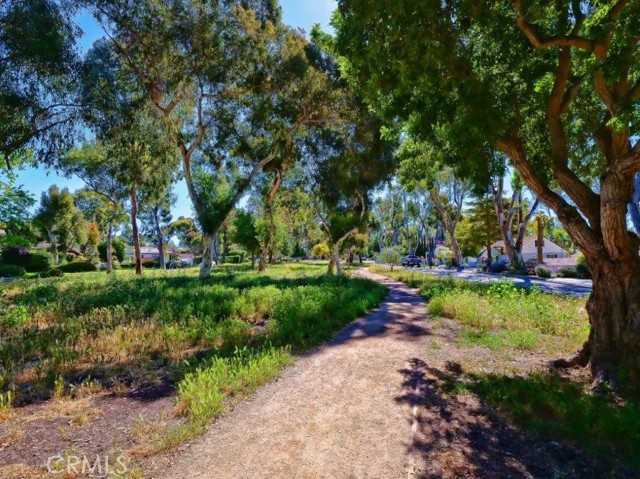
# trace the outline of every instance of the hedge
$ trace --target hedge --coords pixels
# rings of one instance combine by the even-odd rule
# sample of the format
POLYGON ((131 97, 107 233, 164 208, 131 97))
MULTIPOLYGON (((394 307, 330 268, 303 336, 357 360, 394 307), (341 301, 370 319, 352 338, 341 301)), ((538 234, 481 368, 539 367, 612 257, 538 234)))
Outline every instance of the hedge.
POLYGON ((92 263, 84 262, 72 262, 65 264, 61 265, 57 268, 61 271, 65 273, 88 272, 94 272, 99 270, 96 265, 92 263))
POLYGON ((25 272, 25 268, 21 266, 10 264, 0 264, 0 277, 17 277, 24 276, 25 272))

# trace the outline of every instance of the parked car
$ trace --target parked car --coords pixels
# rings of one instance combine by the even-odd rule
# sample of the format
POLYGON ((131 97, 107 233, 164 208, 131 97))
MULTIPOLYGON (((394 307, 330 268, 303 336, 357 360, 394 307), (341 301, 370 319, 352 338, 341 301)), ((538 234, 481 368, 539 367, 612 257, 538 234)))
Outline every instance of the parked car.
POLYGON ((409 267, 420 267, 422 262, 422 260, 417 256, 413 255, 410 255, 403 257, 401 261, 402 266, 409 267))

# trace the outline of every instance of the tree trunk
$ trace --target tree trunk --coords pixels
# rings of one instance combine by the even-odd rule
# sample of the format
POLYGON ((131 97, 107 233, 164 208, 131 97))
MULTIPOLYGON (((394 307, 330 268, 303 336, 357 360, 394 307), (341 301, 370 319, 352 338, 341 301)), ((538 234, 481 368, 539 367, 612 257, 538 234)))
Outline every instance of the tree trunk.
POLYGON ((492 245, 490 240, 487 244, 487 258, 488 256, 487 263, 487 267, 491 266, 493 260, 492 257, 492 245))
POLYGON ((135 271, 135 275, 142 275, 142 265, 140 247, 139 231, 137 221, 137 193, 136 185, 134 182, 130 189, 131 211, 131 220, 134 249, 135 271))
POLYGON ((536 243, 537 255, 537 264, 543 264, 544 260, 543 251, 544 241, 543 222, 542 217, 537 217, 537 239, 536 243))
POLYGON ((336 263, 335 260, 335 256, 333 255, 331 255, 329 261, 327 273, 330 275, 333 275, 334 273, 336 263))
POLYGON ((159 253, 159 257, 160 269, 166 270, 166 263, 164 255, 164 237, 160 223, 159 214, 159 207, 155 204, 152 209, 153 216, 156 230, 157 241, 157 245, 159 253))
POLYGON ((334 245, 333 252, 333 256, 336 269, 336 273, 337 275, 341 275, 342 274, 342 270, 340 258, 340 249, 341 243, 337 243, 334 245))
POLYGON ((211 235, 205 233, 203 236, 203 253, 202 260, 200 266, 200 271, 199 276, 202 280, 211 276, 212 269, 214 261, 215 249, 215 234, 211 235))
POLYGON ((585 366, 589 360, 595 386, 606 382, 616 383, 617 378, 624 377, 632 382, 640 380, 640 262, 620 264, 608 260, 591 261, 587 258, 593 279, 593 291, 587 303, 591 327, 590 337, 584 348, 573 361, 573 365, 585 366))
POLYGON ((453 257, 454 266, 461 267, 463 263, 463 259, 460 245, 455 234, 455 230, 449 232, 451 238, 451 242, 453 257))
POLYGON ((109 222, 107 228, 106 254, 107 274, 111 274, 113 271, 113 260, 112 245, 113 227, 111 222, 109 222))

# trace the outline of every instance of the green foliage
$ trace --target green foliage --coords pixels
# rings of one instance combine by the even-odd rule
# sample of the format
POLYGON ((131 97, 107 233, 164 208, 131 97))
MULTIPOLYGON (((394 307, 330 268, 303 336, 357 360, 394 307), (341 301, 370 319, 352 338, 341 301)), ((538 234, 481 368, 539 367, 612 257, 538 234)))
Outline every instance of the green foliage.
POLYGON ((316 258, 323 258, 328 257, 331 252, 330 248, 326 242, 315 244, 312 249, 311 255, 316 258))
POLYGON ((570 440, 586 448, 589 452, 608 457, 615 448, 635 468, 640 467, 640 459, 637 454, 640 443, 640 405, 633 401, 623 404, 612 403, 607 397, 591 394, 579 385, 559 376, 537 373, 527 377, 512 377, 496 375, 482 376, 473 376, 468 388, 487 400, 506 414, 517 424, 525 427, 546 438, 562 438, 570 440))
POLYGON ((578 348, 588 335, 588 323, 583 299, 554 296, 533 288, 519 288, 508 282, 484 284, 446 278, 446 279, 403 271, 392 273, 393 277, 420 289, 420 294, 429 301, 428 310, 431 315, 459 320, 468 330, 461 336, 464 343, 481 344, 494 349, 511 349, 540 350, 558 341, 568 341, 571 348, 578 348))
POLYGON ((41 278, 62 277, 64 273, 63 272, 62 270, 58 268, 54 268, 47 271, 42 272, 39 276, 41 278))
POLYGON ((241 261, 241 256, 237 255, 229 255, 227 256, 226 257, 226 262, 230 264, 239 264, 243 261, 241 261))
POLYGON ((25 0, 0 3, 0 112, 0 161, 4 169, 15 156, 27 154, 31 150, 40 161, 50 164, 64 146, 70 143, 73 136, 69 132, 74 115, 73 109, 60 106, 72 101, 73 83, 72 77, 77 67, 74 43, 78 32, 73 23, 75 9, 71 3, 51 0, 25 0))
POLYGON ((297 264, 273 267, 267 272, 257 276, 248 266, 219 266, 208 281, 199 280, 195 269, 172 272, 148 271, 146 278, 135 278, 131 270, 124 270, 114 277, 100 272, 65 275, 61 278, 19 280, 0 285, 0 317, 14 317, 20 320, 0 327, 3 340, 0 346, 0 390, 11 382, 18 383, 21 403, 50 395, 56 378, 62 376, 72 386, 77 378, 90 374, 108 387, 114 384, 156 384, 158 376, 177 385, 187 373, 200 367, 205 368, 213 358, 229 358, 236 348, 251 347, 251 356, 290 347, 295 351, 319 344, 332 336, 335 331, 378 304, 385 294, 385 288, 364 280, 336 279, 323 274, 325 265, 297 264), (105 364, 104 357, 114 358, 105 364))
POLYGON ((24 247, 10 247, 2 251, 2 261, 7 264, 20 266, 28 272, 41 272, 52 268, 53 262, 52 256, 46 252, 37 250, 31 251, 28 250, 24 247))
POLYGON ((53 256, 49 252, 37 250, 34 250, 30 252, 28 260, 25 266, 26 271, 32 273, 37 273, 47 271, 53 267, 54 263, 53 256))
POLYGON ((591 278, 591 273, 587 264, 586 259, 583 254, 579 253, 576 262, 576 269, 578 273, 580 278, 584 278, 587 279, 591 278))
POLYGON ((26 272, 24 267, 16 265, 10 264, 0 264, 0 277, 17 277, 24 276, 26 272))
POLYGON ((383 248, 376 256, 376 262, 389 265, 393 271, 394 266, 400 265, 402 260, 402 249, 396 246, 392 246, 383 248))
MULTIPOLYGON (((113 254, 119 262, 124 262, 125 256, 126 244, 121 240, 117 238, 112 238, 112 252, 113 254)), ((99 257, 102 262, 107 262, 107 246, 106 242, 101 242, 98 246, 99 257)))
POLYGON ((26 247, 11 247, 3 249, 1 255, 2 261, 7 264, 11 265, 15 265, 25 267, 29 263, 30 253, 26 247))
POLYGON ((552 270, 543 266, 538 266, 535 268, 535 272, 536 276, 543 278, 551 278, 552 276, 552 270))
POLYGON ((581 278, 581 276, 578 272, 576 268, 566 267, 561 267, 558 272, 558 276, 564 278, 581 278))
POLYGON ((269 348, 259 351, 250 350, 245 347, 241 349, 237 348, 230 358, 215 357, 206 362, 195 371, 187 374, 178 386, 178 397, 179 409, 183 414, 187 415, 190 422, 197 427, 204 427, 208 422, 221 414, 231 397, 235 401, 239 401, 254 392, 259 386, 276 378, 280 370, 293 360, 287 349, 279 349, 269 348))
POLYGON ((74 245, 80 245, 86 243, 87 233, 86 222, 81 212, 75 205, 73 196, 66 188, 60 189, 54 185, 42 194, 40 206, 36 214, 35 220, 50 243, 55 257, 59 261, 65 257, 68 249, 74 245))
POLYGON ((95 272, 98 268, 95 264, 88 262, 79 261, 70 262, 65 264, 60 265, 57 269, 65 273, 95 272))

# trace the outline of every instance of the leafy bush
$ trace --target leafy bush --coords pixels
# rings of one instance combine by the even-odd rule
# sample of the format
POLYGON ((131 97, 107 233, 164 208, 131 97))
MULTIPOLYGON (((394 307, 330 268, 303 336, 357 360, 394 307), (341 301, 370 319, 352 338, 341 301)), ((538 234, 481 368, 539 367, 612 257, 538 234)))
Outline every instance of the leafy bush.
MULTIPOLYGON (((160 262, 161 261, 153 259, 155 260, 148 260, 143 262, 143 266, 147 268, 160 268, 160 262)), ((132 266, 135 267, 135 264, 132 266)))
POLYGON ((312 252, 311 255, 316 258, 323 258, 327 256, 331 253, 330 249, 327 243, 323 242, 324 243, 319 243, 313 246, 312 252))
POLYGON ((226 262, 230 264, 240 264, 241 262, 241 257, 237 255, 228 255, 226 258, 226 262))
POLYGON ((501 262, 495 262, 488 266, 487 270, 491 273, 500 273, 504 272, 508 270, 508 266, 505 263, 501 262))
POLYGON ((568 267, 561 267, 558 273, 558 276, 564 278, 579 278, 581 277, 577 269, 568 267))
POLYGON ((440 246, 436 248, 435 253, 436 258, 442 263, 448 266, 452 264, 453 258, 453 251, 449 248, 445 246, 440 246))
POLYGON ((47 271, 53 268, 54 262, 53 256, 48 252, 35 250, 37 251, 31 251, 26 265, 25 266, 26 271, 32 273, 38 273, 47 271))
MULTIPOLYGON (((122 240, 116 239, 112 239, 112 255, 120 262, 124 261, 126 245, 122 240)), ((107 252, 106 254, 107 247, 106 242, 101 242, 98 246, 99 257, 102 262, 107 262, 107 252)))
POLYGON ((396 246, 383 248, 376 256, 376 263, 386 264, 391 266, 391 271, 393 271, 394 266, 400 265, 402 260, 402 250, 396 246))
POLYGON ((13 246, 2 251, 2 260, 5 264, 10 265, 14 265, 24 267, 28 264, 31 253, 29 251, 26 247, 17 246, 13 246))
POLYGON ((92 263, 84 262, 74 262, 65 264, 59 266, 58 269, 64 273, 91 272, 94 272, 98 270, 97 266, 92 263))
POLYGON ((552 277, 552 273, 551 269, 541 266, 537 266, 535 269, 535 273, 538 277, 545 278, 550 278, 552 277))
POLYGON ((247 253, 243 250, 237 249, 239 250, 230 250, 227 255, 227 259, 228 258, 232 256, 237 256, 240 258, 239 261, 240 263, 244 262, 247 255, 247 253))
POLYGON ((576 270, 580 278, 587 279, 591 279, 591 273, 586 262, 586 259, 582 253, 580 253, 577 258, 576 270))
POLYGON ((40 277, 43 278, 58 277, 62 277, 63 275, 63 271, 57 268, 55 268, 50 270, 40 273, 40 277))
POLYGON ((531 275, 535 275, 535 269, 538 265, 537 260, 527 260, 525 263, 525 268, 526 274, 531 275))
POLYGON ((12 264, 0 264, 0 277, 17 277, 24 276, 25 272, 26 272, 24 267, 12 264))

